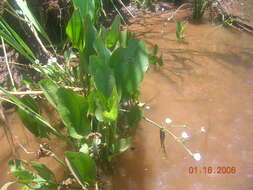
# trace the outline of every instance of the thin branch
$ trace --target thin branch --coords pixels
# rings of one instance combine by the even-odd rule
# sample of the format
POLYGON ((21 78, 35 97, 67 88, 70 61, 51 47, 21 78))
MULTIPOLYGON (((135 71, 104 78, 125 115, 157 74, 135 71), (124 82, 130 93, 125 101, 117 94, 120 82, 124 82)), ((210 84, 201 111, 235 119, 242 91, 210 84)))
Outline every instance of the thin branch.
POLYGON ((4 41, 3 37, 1 37, 2 44, 4 53, 5 60, 5 64, 6 63, 10 78, 12 85, 14 89, 15 90, 16 90, 15 85, 12 74, 10 69, 7 55, 4 41))
POLYGON ((188 5, 192 5, 189 3, 185 3, 183 4, 176 9, 176 10, 172 12, 171 16, 167 19, 169 21, 174 18, 174 15, 177 14, 178 10, 179 11, 184 7, 188 5))
MULTIPOLYGON (((22 91, 10 92, 10 91, 7 93, 11 93, 9 94, 17 96, 32 95, 41 95, 45 92, 41 91, 37 90, 39 91, 22 91)), ((79 92, 83 90, 83 88, 74 87, 70 87, 66 86, 65 88, 71 89, 76 92, 79 92)), ((5 93, 1 92, 0 91, 0 96, 5 96, 5 93)))
POLYGON ((185 150, 189 153, 189 155, 193 156, 193 154, 191 150, 186 146, 182 138, 178 137, 175 135, 169 130, 162 126, 150 119, 146 117, 143 117, 144 120, 152 124, 160 129, 164 130, 166 132, 171 136, 178 142, 182 145, 185 150))
POLYGON ((127 11, 134 19, 135 17, 131 12, 125 5, 121 0, 118 0, 118 1, 127 11))
POLYGON ((27 23, 30 28, 30 29, 34 36, 37 41, 41 47, 43 52, 48 56, 51 57, 52 54, 46 49, 43 43, 39 37, 39 36, 36 30, 30 20, 25 16, 24 15, 24 19, 26 23, 27 23))

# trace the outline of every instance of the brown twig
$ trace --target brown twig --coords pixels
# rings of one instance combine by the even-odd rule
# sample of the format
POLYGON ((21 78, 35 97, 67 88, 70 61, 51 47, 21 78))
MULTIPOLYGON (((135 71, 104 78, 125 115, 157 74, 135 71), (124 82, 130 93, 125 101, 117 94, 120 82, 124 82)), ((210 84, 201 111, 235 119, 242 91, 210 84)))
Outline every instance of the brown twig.
MULTIPOLYGON (((39 90, 37 91, 20 91, 12 92, 14 91, 8 92, 11 94, 15 96, 19 96, 30 95, 41 95, 45 92, 39 90)), ((76 92, 79 92, 83 90, 83 88, 73 87, 67 87, 69 86, 65 87, 66 88, 71 89, 76 92)), ((6 95, 2 92, 0 92, 0 96, 4 96, 6 95)))
POLYGON ((7 55, 4 41, 3 37, 1 37, 2 46, 4 54, 5 60, 6 65, 8 70, 11 82, 14 89, 15 91, 16 87, 15 89, 15 84, 13 78, 10 68, 7 55))

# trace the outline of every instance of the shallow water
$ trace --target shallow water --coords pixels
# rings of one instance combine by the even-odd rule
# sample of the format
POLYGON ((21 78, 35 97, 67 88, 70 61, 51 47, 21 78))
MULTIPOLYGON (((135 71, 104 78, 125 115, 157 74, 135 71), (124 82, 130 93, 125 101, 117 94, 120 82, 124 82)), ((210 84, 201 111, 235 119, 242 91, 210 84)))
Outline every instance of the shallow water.
MULTIPOLYGON (((46 139, 40 140, 35 138, 24 126, 19 118, 17 113, 11 112, 6 114, 6 121, 11 132, 13 137, 15 151, 18 158, 22 158, 23 160, 32 161, 37 161, 44 164, 53 171, 58 181, 62 181, 65 175, 65 171, 62 167, 56 160, 51 157, 40 157, 38 153, 40 144, 47 143, 50 148, 59 158, 64 159, 64 151, 68 149, 67 144, 59 140, 55 137, 51 137, 51 140, 46 139)), ((6 136, 2 127, 4 127, 0 124, 0 142, 1 146, 0 151, 0 187, 6 183, 10 181, 14 181, 15 179, 9 172, 8 161, 15 158, 15 156, 12 151, 11 147, 7 140, 6 136)), ((48 106, 44 106, 48 104, 43 103, 41 108, 43 113, 44 118, 45 118, 53 124, 58 121, 58 117, 56 113, 48 106)), ((17 184, 13 184, 7 189, 12 190, 20 190, 22 186, 17 184)))
MULTIPOLYGON (((195 25, 185 22, 187 28, 185 33, 186 37, 185 43, 177 43, 175 33, 175 23, 166 21, 170 14, 164 13, 159 15, 154 14, 135 20, 129 29, 136 33, 138 37, 143 39, 149 44, 157 44, 164 59, 164 66, 159 69, 150 69, 142 86, 142 100, 149 105, 150 109, 145 111, 145 115, 151 119, 165 125, 164 121, 167 117, 172 119, 174 125, 186 124, 188 128, 170 128, 179 137, 184 130, 190 137, 186 141, 186 145, 194 152, 199 152, 202 156, 200 161, 195 160, 173 139, 169 136, 166 137, 166 157, 160 147, 159 129, 146 122, 142 121, 137 131, 134 144, 134 149, 124 153, 118 161, 113 179, 113 189, 130 190, 236 190, 253 190, 253 65, 253 37, 242 33, 207 24, 195 25), (219 167, 233 167, 237 169, 234 174, 219 174, 219 167), (198 167, 198 173, 189 174, 189 167, 198 167), (213 171, 209 173, 202 167, 211 167, 213 171)), ((178 19, 184 21, 183 14, 178 19)))

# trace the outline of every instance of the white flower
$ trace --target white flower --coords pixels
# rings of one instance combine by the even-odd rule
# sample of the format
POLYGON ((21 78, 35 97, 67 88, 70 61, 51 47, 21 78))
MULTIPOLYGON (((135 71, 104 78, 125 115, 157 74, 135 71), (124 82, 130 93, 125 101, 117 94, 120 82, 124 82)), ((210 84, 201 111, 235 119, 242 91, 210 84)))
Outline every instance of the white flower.
POLYGON ((197 161, 201 160, 201 154, 199 153, 194 153, 193 156, 193 158, 197 161))
POLYGON ((57 58, 55 57, 50 57, 48 60, 48 64, 56 63, 57 62, 57 58))
POLYGON ((190 137, 189 136, 185 131, 181 133, 182 138, 186 139, 190 137))
POLYGON ((201 127, 200 131, 201 129, 201 132, 205 133, 206 131, 205 127, 201 127))
POLYGON ((35 61, 36 64, 39 64, 40 62, 37 58, 35 61))
POLYGON ((172 120, 170 118, 166 118, 165 121, 166 124, 168 124, 172 123, 172 120))
POLYGON ((150 106, 145 106, 145 109, 148 110, 150 109, 150 106))
POLYGON ((54 64, 55 63, 57 62, 57 58, 56 57, 52 57, 51 60, 54 64))

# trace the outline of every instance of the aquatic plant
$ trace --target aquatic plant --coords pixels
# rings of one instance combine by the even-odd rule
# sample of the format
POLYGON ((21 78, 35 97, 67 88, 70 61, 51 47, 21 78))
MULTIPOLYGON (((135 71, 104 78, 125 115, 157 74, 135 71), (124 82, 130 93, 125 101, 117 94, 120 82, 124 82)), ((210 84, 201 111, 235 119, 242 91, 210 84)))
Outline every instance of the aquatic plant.
POLYGON ((186 28, 181 22, 177 21, 176 22, 176 34, 177 40, 178 42, 182 42, 185 38, 184 32, 186 28))
MULTIPOLYGON (((98 186, 98 170, 102 169, 105 171, 111 170, 111 163, 114 158, 128 148, 131 142, 134 127, 142 117, 142 110, 138 105, 139 91, 139 87, 148 68, 149 64, 149 56, 146 46, 142 40, 134 39, 130 33, 126 30, 120 31, 120 17, 116 17, 110 28, 107 29, 102 26, 95 26, 96 18, 96 14, 95 0, 91 1, 73 0, 73 4, 74 10, 66 28, 66 33, 73 47, 65 53, 65 61, 61 63, 49 53, 48 64, 44 65, 40 64, 32 55, 33 55, 26 45, 22 42, 23 47, 14 46, 21 42, 19 37, 14 33, 6 33, 13 36, 13 40, 7 42, 21 52, 24 52, 32 63, 34 68, 41 73, 43 78, 39 83, 35 85, 44 94, 46 99, 58 113, 62 122, 67 130, 67 134, 63 133, 59 128, 50 124, 47 120, 43 118, 40 112, 39 105, 33 95, 27 95, 21 98, 17 98, 10 92, 1 87, 0 89, 8 99, 2 97, 1 99, 15 104, 18 108, 18 112, 21 119, 26 128, 38 138, 48 138, 53 135, 66 142, 72 147, 72 152, 65 152, 65 162, 61 161, 70 171, 82 189, 98 186), (73 57, 79 58, 75 66, 70 66, 73 57), (10 43, 15 40, 19 40, 19 43, 10 43), (79 88, 79 92, 74 91, 75 88, 79 88), (127 125, 128 128, 121 127, 127 125)), ((47 176, 42 176, 39 172, 46 173, 53 175, 46 167, 39 165, 40 170, 37 174, 29 171, 20 166, 11 172, 18 179, 14 182, 23 184, 25 188, 42 189, 55 189, 60 185, 51 178, 52 183, 48 182, 47 176)), ((21 160, 14 160, 10 163, 21 163, 21 160)), ((15 167, 10 164, 10 168, 15 167)))
POLYGON ((163 62, 162 55, 158 57, 158 46, 155 44, 152 48, 151 53, 149 55, 149 60, 150 64, 154 65, 155 67, 159 66, 163 66, 163 62))
MULTIPOLYGON (((119 15, 115 18, 110 28, 105 28, 96 24, 98 15, 96 0, 85 1, 81 0, 73 0, 73 13, 66 27, 66 33, 70 42, 69 48, 64 55, 58 55, 56 51, 43 43, 53 46, 39 23, 27 8, 23 0, 19 5, 23 13, 22 16, 18 15, 19 19, 23 20, 32 27, 32 32, 48 59, 48 64, 41 64, 29 47, 8 24, 5 20, 1 18, 0 36, 8 43, 26 57, 32 63, 31 67, 40 72, 42 80, 33 83, 33 89, 28 93, 24 93, 22 97, 15 97, 20 92, 12 92, 0 87, 5 97, 0 97, 0 99, 16 105, 19 116, 26 128, 37 138, 48 138, 55 136, 69 145, 71 150, 64 153, 65 160, 61 160, 48 148, 40 147, 44 156, 51 156, 61 164, 65 170, 72 174, 66 186, 71 189, 73 184, 77 183, 83 189, 100 189, 99 179, 101 171, 107 172, 112 170, 112 161, 120 154, 128 149, 132 140, 132 135, 138 122, 143 118, 143 106, 139 103, 140 85, 149 66, 149 61, 156 65, 162 65, 162 59, 157 57, 158 46, 154 46, 150 56, 143 40, 136 39, 126 30, 120 31, 121 21, 119 15), (65 130, 53 125, 43 117, 37 99, 42 99, 50 103, 59 116, 65 130), (40 39, 38 33, 42 36, 44 40, 40 39)), ((59 189, 63 185, 56 181, 53 172, 40 163, 28 162, 17 158, 9 162, 11 172, 17 179, 13 182, 8 183, 1 188, 6 189, 15 182, 23 185, 23 189, 59 189)), ((165 138, 167 133, 180 143, 190 155, 194 157, 192 152, 185 145, 182 139, 176 136, 168 129, 145 117, 145 120, 160 128, 161 146, 165 153, 165 138)), ((169 124, 173 121, 167 119, 165 123, 169 124)))
POLYGON ((205 12, 212 4, 213 0, 193 0, 193 20, 198 21, 200 21, 202 18, 205 12))

